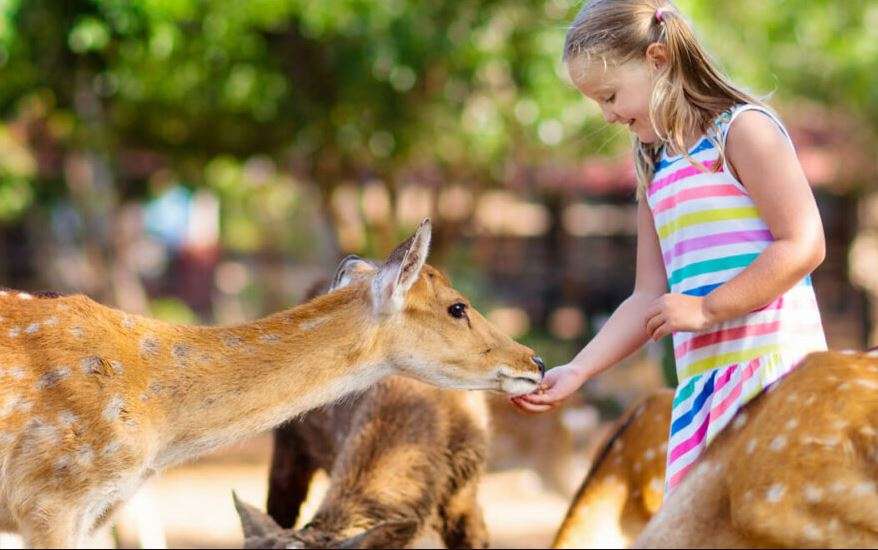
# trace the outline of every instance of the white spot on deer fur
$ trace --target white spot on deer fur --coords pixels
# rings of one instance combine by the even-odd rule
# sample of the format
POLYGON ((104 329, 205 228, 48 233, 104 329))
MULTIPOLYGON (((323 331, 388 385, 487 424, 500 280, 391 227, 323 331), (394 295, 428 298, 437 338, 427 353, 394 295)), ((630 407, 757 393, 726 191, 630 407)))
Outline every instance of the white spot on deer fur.
POLYGON ((702 477, 708 475, 714 466, 710 461, 704 460, 698 464, 694 471, 694 476, 698 477, 702 477))
POLYGON ((787 421, 785 425, 785 429, 788 431, 794 430, 799 424, 798 420, 794 418, 792 418, 787 421))
POLYGON ((226 346, 234 348, 240 347, 243 341, 242 338, 236 335, 228 335, 223 338, 223 342, 226 346))
POLYGON ((58 421, 61 426, 68 427, 75 423, 78 418, 75 414, 69 411, 65 410, 58 414, 58 421))
POLYGON ((78 326, 74 326, 69 329, 70 334, 76 338, 81 338, 85 335, 82 328, 78 326))
POLYGON ((733 429, 740 430, 746 423, 748 418, 747 413, 742 411, 738 413, 732 425, 733 429))
POLYGON ((751 438, 747 443, 745 450, 746 450, 747 454, 753 454, 756 448, 757 444, 757 442, 755 438, 751 438))
POLYGON ((23 292, 18 294, 18 298, 24 300, 28 300, 33 299, 33 296, 32 295, 28 293, 23 292))
POLYGON ((845 391, 850 389, 851 385, 847 382, 843 382, 843 383, 838 386, 837 385, 837 390, 841 391, 845 391))
POLYGON ((94 457, 94 452, 92 448, 89 444, 84 444, 78 448, 75 453, 75 459, 78 464, 82 466, 86 466, 91 465, 94 457))
POLYGON ((12 338, 17 337, 20 333, 20 328, 18 327, 11 327, 8 332, 8 336, 12 338))
POLYGON ((840 438, 837 436, 816 437, 814 436, 807 435, 801 437, 801 442, 804 444, 815 444, 828 447, 834 447, 840 443, 840 438))
POLYGON ((806 399, 805 404, 806 406, 810 406, 817 402, 817 396, 815 395, 811 395, 806 399))
POLYGON ((44 325, 49 326, 54 326, 58 324, 58 320, 57 317, 53 316, 51 317, 50 317, 44 321, 43 322, 44 325))
POLYGON ((855 496, 868 496, 873 495, 876 491, 876 483, 869 481, 871 482, 862 482, 857 484, 853 489, 852 494, 855 496))
POLYGON ((781 499, 785 493, 786 489, 784 485, 779 483, 775 483, 769 487, 766 493, 766 500, 771 503, 778 503, 781 499))
POLYGON ((633 464, 633 471, 636 473, 640 473, 641 469, 642 471, 642 466, 641 462, 637 461, 633 464))
POLYGON ((753 492, 752 490, 748 490, 744 493, 743 498, 748 501, 749 501, 753 499, 753 492))
POLYGON ((22 398, 18 398, 15 408, 18 411, 23 414, 28 414, 33 408, 34 404, 32 400, 22 398))
POLYGON ((649 450, 648 448, 644 454, 644 457, 645 461, 652 461, 656 454, 654 450, 650 448, 649 450))
POLYGON ((15 441, 15 437, 12 433, 6 432, 0 432, 0 446, 6 446, 10 445, 15 441))
POLYGON ((829 530, 833 531, 837 531, 841 526, 840 522, 837 518, 833 518, 829 521, 827 526, 829 530))
POLYGON ((613 444, 613 451, 617 452, 621 452, 621 451, 624 446, 624 445, 621 439, 617 439, 613 444))
POLYGON ((39 329, 39 323, 32 323, 26 327, 24 331, 24 332, 28 334, 32 334, 36 333, 39 329))
POLYGON ((304 320, 299 323, 299 328, 303 331, 309 331, 323 324, 328 321, 328 317, 314 317, 316 318, 308 319, 304 320))
POLYGON ((14 379, 20 380, 25 376, 24 370, 19 367, 13 367, 8 370, 9 375, 14 379))
POLYGON ((778 452, 784 448, 787 444, 787 440, 786 436, 782 435, 778 435, 773 439, 769 445, 769 449, 774 452, 778 452))
POLYGON ((651 491, 657 493, 661 493, 664 488, 664 484, 662 479, 658 477, 652 477, 648 485, 651 491))
POLYGON ((844 355, 856 355, 857 353, 857 351, 850 349, 843 349, 845 350, 840 350, 840 353, 844 355))
POLYGON ((40 390, 51 388, 66 378, 70 375, 70 370, 67 366, 62 366, 47 372, 40 377, 39 378, 36 383, 36 388, 40 390))
POLYGON ((662 454, 666 454, 667 452, 667 448, 668 446, 667 441, 664 441, 659 447, 660 451, 662 454))
POLYGON ((116 375, 117 374, 122 374, 124 370, 124 367, 122 363, 118 361, 114 360, 110 362, 110 366, 116 375))
POLYGON ((836 481, 829 486, 829 490, 834 493, 841 493, 846 491, 847 485, 844 481, 836 481))
POLYGON ((81 360, 80 365, 83 373, 88 375, 100 373, 100 369, 101 363, 100 358, 96 356, 89 356, 81 360))
POLYGON ((58 429, 39 418, 34 418, 27 425, 26 430, 28 437, 35 440, 39 443, 53 444, 57 441, 58 429))
POLYGON ((0 419, 4 418, 13 412, 16 408, 16 406, 20 397, 15 396, 15 397, 10 396, 5 399, 0 406, 0 419))
POLYGON ((178 366, 184 367, 187 366, 186 360, 187 360, 192 350, 192 348, 187 344, 181 343, 177 343, 173 345, 173 346, 171 351, 172 355, 177 362, 178 366))
POLYGON ((0 290, 0 296, 5 296, 9 293, 8 292, 4 290, 0 290))
POLYGON ((799 398, 797 393, 793 392, 786 396, 786 401, 789 403, 794 403, 798 402, 799 398))
POLYGON ((878 382, 866 379, 859 379, 855 381, 855 384, 860 385, 860 386, 869 390, 878 390, 878 382))
POLYGON ((153 356, 158 354, 159 348, 159 342, 157 338, 151 335, 146 335, 141 339, 139 344, 140 350, 141 355, 146 356, 153 356))
POLYGON ((106 445, 101 452, 102 456, 106 456, 114 454, 121 449, 122 445, 118 440, 113 440, 106 445))
POLYGON ((267 343, 275 343, 279 341, 280 341, 280 336, 277 334, 272 334, 274 333, 270 334, 263 334, 260 336, 260 340, 267 343))
POLYGON ((835 419, 832 425, 832 428, 837 431, 842 431, 848 427, 848 423, 846 420, 842 419, 835 419))
POLYGON ((123 315, 122 322, 123 327, 127 329, 133 328, 135 323, 132 317, 128 315, 123 315))
POLYGON ((104 409, 102 414, 104 419, 109 422, 116 420, 119 416, 124 404, 122 397, 117 394, 112 397, 104 409))
POLYGON ((813 504, 822 501, 824 490, 812 484, 807 484, 804 488, 803 492, 806 502, 813 504))
POLYGON ((802 529, 802 533, 804 537, 810 540, 815 540, 821 538, 822 534, 822 531, 811 523, 806 523, 802 529))
POLYGON ((863 435, 867 437, 873 437, 876 435, 876 431, 870 426, 862 426, 858 431, 863 435))
POLYGON ((53 465, 53 470, 54 468, 56 474, 60 474, 69 468, 71 463, 71 459, 69 455, 65 454, 56 459, 53 465))

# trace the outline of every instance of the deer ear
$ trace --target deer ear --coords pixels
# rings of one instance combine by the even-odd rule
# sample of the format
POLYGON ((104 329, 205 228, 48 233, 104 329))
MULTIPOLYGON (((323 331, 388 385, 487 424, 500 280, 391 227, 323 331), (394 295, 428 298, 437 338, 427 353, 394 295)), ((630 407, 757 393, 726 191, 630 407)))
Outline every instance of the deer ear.
POLYGON ((385 312, 392 312, 401 310, 406 294, 418 278, 428 255, 431 237, 431 220, 427 217, 421 223, 415 233, 392 252, 373 280, 373 293, 376 309, 385 312))
POLYGON ((245 545, 248 540, 257 538, 262 539, 273 536, 279 535, 283 530, 274 521, 271 517, 239 499, 233 490, 232 494, 235 507, 240 519, 245 541, 245 545))
POLYGON ((349 285, 354 278, 358 275, 367 273, 376 269, 376 265, 371 262, 355 255, 350 255, 341 260, 337 268, 336 272, 329 290, 332 291, 349 285))
POLYGON ((408 546, 417 533, 418 527, 418 522, 414 520, 382 522, 361 533, 336 543, 335 547, 342 549, 373 548, 403 548, 408 546))

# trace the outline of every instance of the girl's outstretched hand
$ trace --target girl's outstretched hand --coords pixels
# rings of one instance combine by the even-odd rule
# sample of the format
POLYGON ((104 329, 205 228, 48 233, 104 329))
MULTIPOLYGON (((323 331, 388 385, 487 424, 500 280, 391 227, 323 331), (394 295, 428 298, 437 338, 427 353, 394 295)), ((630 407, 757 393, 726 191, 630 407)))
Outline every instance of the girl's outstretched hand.
POLYGON ((546 374, 538 390, 529 394, 513 397, 509 400, 518 408, 526 412, 538 413, 547 411, 553 408, 576 391, 583 384, 583 374, 571 364, 567 364, 550 369, 546 374))

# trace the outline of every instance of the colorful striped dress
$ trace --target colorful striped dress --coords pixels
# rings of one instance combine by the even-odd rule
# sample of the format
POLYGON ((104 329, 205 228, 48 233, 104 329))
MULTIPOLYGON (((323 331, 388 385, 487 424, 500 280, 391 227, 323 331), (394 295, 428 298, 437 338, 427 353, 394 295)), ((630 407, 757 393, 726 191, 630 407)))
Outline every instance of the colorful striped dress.
MULTIPOLYGON (((808 275, 794 287, 766 306, 742 317, 727 321, 702 332, 679 332, 672 334, 679 383, 674 400, 667 459, 666 488, 668 494, 675 489, 708 445, 746 403, 794 367, 808 353, 827 348, 811 279, 808 275)), ((714 171, 720 162, 716 141, 724 143, 731 123, 743 111, 756 110, 768 116, 788 135, 782 124, 773 113, 756 105, 739 105, 717 117, 712 141, 705 135, 691 150, 689 156, 711 170, 705 173, 682 156, 669 156, 663 152, 646 195, 661 245, 670 291, 695 296, 704 296, 745 269, 774 240, 770 230, 761 218, 747 190, 733 175, 726 163, 714 171)))

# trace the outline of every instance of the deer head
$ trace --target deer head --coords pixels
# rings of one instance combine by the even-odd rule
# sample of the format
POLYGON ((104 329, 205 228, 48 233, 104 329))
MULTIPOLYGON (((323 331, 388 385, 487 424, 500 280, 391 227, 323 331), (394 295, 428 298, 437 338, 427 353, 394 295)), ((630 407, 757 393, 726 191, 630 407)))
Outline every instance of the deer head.
POLYGON ((529 393, 537 387, 545 370, 544 362, 528 348, 517 343, 501 332, 483 317, 460 292, 454 289, 444 275, 425 262, 428 254, 431 234, 430 219, 425 219, 414 235, 397 247, 382 265, 351 255, 339 264, 330 291, 357 285, 365 288, 371 301, 372 320, 376 325, 393 367, 405 374, 432 384, 460 389, 497 390, 512 394, 529 393))
POLYGON ((344 549, 401 547, 396 541, 409 541, 417 528, 416 521, 389 521, 380 523, 348 537, 341 537, 307 526, 302 530, 282 529, 271 517, 239 499, 233 491, 233 499, 242 527, 245 549, 258 549, 263 548, 276 549, 337 548, 344 549))

